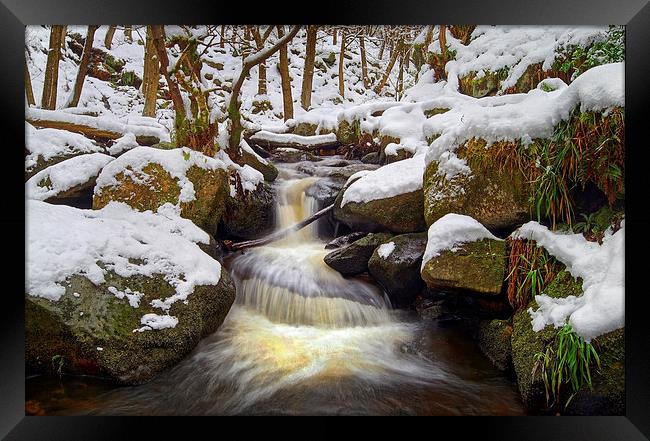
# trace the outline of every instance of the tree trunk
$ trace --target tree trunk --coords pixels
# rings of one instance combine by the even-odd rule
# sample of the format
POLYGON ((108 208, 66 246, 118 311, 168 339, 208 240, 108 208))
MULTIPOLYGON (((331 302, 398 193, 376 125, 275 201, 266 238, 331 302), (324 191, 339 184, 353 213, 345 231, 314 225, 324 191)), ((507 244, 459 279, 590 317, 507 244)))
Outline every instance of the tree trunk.
POLYGON ((391 72, 397 59, 397 55, 399 54, 398 46, 399 48, 401 45, 401 41, 398 40, 397 47, 392 49, 391 57, 389 63, 379 84, 376 86, 375 91, 378 95, 381 92, 387 82, 391 72))
POLYGON ((65 31, 65 26, 61 25, 53 25, 51 29, 48 55, 46 65, 45 75, 43 89, 41 106, 43 109, 54 110, 56 106, 58 82, 58 71, 63 35, 65 31))
POLYGON ((154 117, 156 112, 156 101, 159 84, 159 71, 160 73, 159 59, 154 42, 151 26, 147 26, 145 47, 144 68, 142 90, 145 98, 145 102, 143 112, 143 116, 154 117))
POLYGON ((338 74, 339 86, 339 92, 340 96, 344 98, 345 89, 344 78, 344 58, 345 50, 346 32, 344 28, 341 33, 341 40, 339 62, 338 74))
POLYGON ((307 111, 311 104, 311 97, 314 71, 315 51, 317 36, 317 26, 309 25, 307 29, 306 53, 305 58, 301 96, 301 106, 307 111))
POLYGON ((178 85, 169 72, 169 61, 166 50, 164 38, 164 30, 163 25, 150 26, 153 38, 153 42, 157 52, 160 64, 160 73, 166 80, 176 114, 176 119, 177 123, 186 119, 186 113, 180 90, 178 85))
MULTIPOLYGON (((288 56, 287 44, 281 46, 279 56, 280 62, 279 67, 281 79, 283 102, 283 116, 285 121, 293 118, 293 103, 291 87, 291 80, 288 67, 288 56)), ((277 26, 278 36, 281 39, 284 35, 284 31, 283 26, 277 26)))
POLYGON ((383 60, 384 52, 386 44, 386 41, 385 36, 382 40, 381 47, 380 45, 379 59, 382 60, 383 60))
POLYGON ((74 86, 72 98, 68 104, 68 107, 75 107, 78 105, 79 101, 85 78, 87 73, 91 55, 95 32, 98 27, 97 25, 89 25, 88 28, 83 50, 76 79, 74 86))
POLYGON ((361 61, 362 77, 364 88, 368 89, 369 87, 367 72, 367 66, 365 46, 365 35, 359 36, 360 53, 361 61))
POLYGON ((113 37, 115 33, 116 29, 116 25, 110 25, 108 30, 105 36, 104 43, 106 49, 110 50, 111 48, 113 37))
POLYGON ((443 61, 447 62, 446 61, 447 57, 446 38, 446 26, 444 25, 440 25, 439 34, 439 43, 443 61))
POLYGON ((26 58, 25 57, 24 68, 24 73, 25 89, 28 106, 35 106, 35 100, 32 86, 31 79, 26 58))
POLYGON ((332 44, 335 45, 337 44, 337 31, 335 27, 332 31, 332 44))
POLYGON ((402 52, 402 55, 398 58, 400 58, 399 65, 399 72, 397 86, 396 90, 398 99, 402 97, 401 96, 403 89, 403 81, 404 59, 404 55, 402 52))
POLYGON ((124 32, 125 38, 127 41, 131 42, 133 41, 132 32, 132 26, 125 26, 124 32))
POLYGON ((220 44, 220 48, 224 48, 225 46, 225 25, 221 25, 221 36, 219 46, 220 44))
POLYGON ((239 97, 242 85, 247 75, 252 67, 264 61, 276 52, 296 35, 301 26, 294 26, 288 34, 281 38, 272 46, 269 49, 258 52, 255 56, 244 59, 241 72, 233 84, 227 111, 230 123, 230 127, 228 153, 232 160, 238 159, 239 155, 239 146, 241 139, 241 133, 243 130, 240 113, 241 101, 239 97))

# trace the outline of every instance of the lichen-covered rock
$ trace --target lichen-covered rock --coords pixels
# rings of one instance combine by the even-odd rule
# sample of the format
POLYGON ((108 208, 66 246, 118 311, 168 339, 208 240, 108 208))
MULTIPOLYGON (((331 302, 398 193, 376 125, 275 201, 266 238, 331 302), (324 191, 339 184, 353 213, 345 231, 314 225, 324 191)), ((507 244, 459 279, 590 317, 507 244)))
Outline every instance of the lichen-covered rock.
POLYGON ((141 332, 133 331, 142 328, 141 318, 146 313, 161 313, 149 304, 150 299, 174 295, 174 288, 160 276, 150 277, 137 276, 125 278, 110 272, 105 276, 106 282, 98 286, 82 276, 73 276, 68 281, 65 294, 56 302, 29 295, 25 295, 26 307, 25 311, 26 361, 27 365, 39 371, 57 371, 60 363, 62 373, 100 376, 124 384, 140 384, 149 380, 159 372, 174 365, 193 349, 201 338, 213 333, 224 320, 235 297, 235 287, 226 271, 222 269, 220 282, 215 286, 197 286, 186 302, 175 302, 168 313, 178 319, 176 326, 162 329, 152 329, 141 332), (125 298, 120 299, 109 290, 110 286, 122 292, 128 289, 143 294, 138 308, 133 308, 125 298))
POLYGON ((472 139, 466 144, 472 148, 472 154, 466 158, 466 148, 462 147, 457 150, 458 156, 467 160, 472 172, 470 176, 460 174, 449 180, 443 175, 437 174, 438 168, 437 162, 433 161, 426 168, 423 185, 424 193, 424 216, 429 226, 446 214, 453 213, 471 216, 492 231, 513 229, 530 219, 529 203, 530 189, 522 173, 517 170, 501 169, 498 164, 489 161, 489 149, 483 149, 485 141, 472 139), (485 151, 484 155, 476 153, 485 151))
POLYGON ((362 273, 368 270, 368 262, 375 249, 384 242, 390 239, 391 235, 384 233, 379 233, 375 234, 369 234, 362 238, 357 240, 351 244, 327 254, 323 259, 326 264, 345 276, 350 276, 362 273))
POLYGON ((273 230, 275 223, 275 205, 273 192, 269 184, 265 182, 260 182, 255 190, 251 191, 238 192, 235 197, 229 196, 226 201, 226 208, 222 219, 225 233, 232 236, 243 239, 251 239, 258 238, 267 234, 273 230))
POLYGON ((478 331, 478 343, 481 350, 492 362, 499 370, 506 371, 510 369, 512 361, 511 337, 513 328, 511 323, 507 320, 502 320, 495 319, 491 320, 484 320, 480 321, 478 331))
POLYGON ((103 208, 111 201, 123 202, 140 211, 156 211, 161 205, 168 203, 181 206, 181 216, 189 219, 209 233, 214 233, 224 211, 225 202, 229 192, 229 185, 225 166, 222 162, 186 148, 167 150, 145 147, 138 147, 124 154, 104 168, 97 179, 93 201, 93 209, 103 208))
POLYGON ((242 149, 241 154, 241 159, 237 162, 241 165, 247 165, 262 173, 265 181, 272 182, 277 178, 279 172, 275 166, 270 162, 265 160, 251 150, 242 149))
MULTIPOLYGON (((601 362, 600 368, 593 365, 591 369, 592 381, 592 390, 584 385, 571 401, 568 407, 564 408, 564 402, 561 403, 563 413, 574 415, 623 415, 625 411, 625 378, 624 327, 594 338, 591 342, 598 354, 601 362)), ((530 408, 536 410, 547 408, 544 385, 540 376, 531 375, 536 362, 535 354, 544 352, 549 345, 554 345, 558 329, 550 325, 538 332, 532 330, 531 318, 526 309, 516 313, 513 319, 513 332, 511 337, 512 357, 518 384, 524 403, 530 408)), ((544 293, 555 298, 565 298, 569 296, 579 296, 582 292, 582 283, 574 279, 567 271, 561 271, 545 289, 544 293)), ((533 299, 527 307, 538 307, 533 299)), ((564 400, 568 396, 565 391, 564 400)))
POLYGON ((401 194, 383 199, 378 199, 367 202, 348 202, 341 208, 341 204, 345 187, 336 198, 334 210, 334 219, 344 223, 354 230, 367 231, 371 232, 388 230, 397 233, 406 233, 422 231, 426 229, 422 208, 423 204, 423 195, 421 190, 401 194))
POLYGON ((420 273, 420 269, 427 241, 427 233, 414 233, 395 236, 375 249, 368 263, 369 272, 385 290, 394 305, 399 306, 406 306, 411 304, 424 285, 420 273))
POLYGON ((360 122, 357 120, 350 122, 346 120, 343 120, 339 122, 336 134, 337 139, 341 144, 345 145, 350 144, 354 144, 358 143, 361 134, 360 129, 360 122))
POLYGON ((466 243, 458 246, 456 251, 448 250, 443 251, 437 256, 427 261, 421 271, 422 278, 430 288, 468 291, 488 295, 499 295, 505 278, 506 256, 505 242, 500 240, 488 239, 466 243))

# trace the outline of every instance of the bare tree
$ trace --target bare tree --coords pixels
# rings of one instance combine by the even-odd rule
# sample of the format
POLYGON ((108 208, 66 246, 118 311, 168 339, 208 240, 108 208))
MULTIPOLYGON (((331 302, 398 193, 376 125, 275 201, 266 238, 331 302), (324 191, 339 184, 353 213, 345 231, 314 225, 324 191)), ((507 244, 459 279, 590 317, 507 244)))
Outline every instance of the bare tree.
POLYGON ((154 117, 156 112, 156 102, 160 73, 159 58, 154 41, 151 26, 147 26, 146 36, 143 77, 142 90, 145 98, 145 102, 143 112, 143 116, 154 117))
POLYGON ((332 44, 335 45, 337 44, 337 31, 336 27, 333 26, 331 29, 332 29, 332 44))
POLYGON ((27 60, 25 57, 24 68, 24 76, 26 96, 27 102, 29 106, 35 106, 35 100, 32 86, 31 79, 27 62, 27 60))
POLYGON ((41 105, 43 109, 53 110, 56 108, 58 81, 58 71, 63 37, 65 33, 66 26, 62 25, 53 25, 51 29, 50 35, 48 55, 46 65, 41 105))
MULTIPOLYGON (((252 27, 251 32, 255 41, 256 45, 258 51, 263 49, 265 42, 268 38, 273 30, 273 26, 268 26, 266 30, 261 35, 259 27, 252 27)), ((265 95, 267 91, 266 62, 264 61, 258 65, 258 95, 265 95)))
POLYGON ((155 25, 150 26, 154 45, 159 58, 160 68, 160 73, 165 79, 169 90, 176 115, 176 121, 185 120, 186 116, 185 108, 178 83, 174 79, 169 71, 169 60, 166 49, 165 44, 164 30, 163 25, 155 25))
POLYGON ((367 89, 369 86, 367 70, 367 65, 365 45, 365 40, 366 36, 362 33, 359 37, 360 56, 361 60, 362 78, 364 86, 367 89))
POLYGON ((239 146, 241 139, 241 133, 243 130, 240 111, 241 106, 240 93, 243 83, 251 68, 267 59, 276 52, 296 35, 301 26, 294 26, 289 32, 275 42, 272 46, 244 59, 242 65, 242 69, 233 84, 227 110, 228 114, 230 127, 228 153, 233 160, 239 158, 240 154, 239 150, 239 146))
POLYGON ((126 40, 130 42, 134 41, 133 40, 132 33, 132 26, 130 25, 124 27, 124 35, 126 40))
POLYGON ((311 104, 311 97, 314 71, 315 51, 318 27, 310 24, 307 28, 307 35, 305 59, 301 95, 301 106, 307 111, 311 104))
POLYGON ((104 43, 104 47, 105 45, 106 49, 110 50, 112 45, 112 41, 116 30, 116 25, 110 25, 105 36, 104 43))
MULTIPOLYGON (((281 45, 279 52, 279 69, 281 77, 281 82, 283 101, 283 116, 285 121, 293 118, 293 101, 291 87, 291 80, 288 67, 288 56, 287 44, 281 45)), ((278 26, 277 29, 280 40, 284 34, 284 26, 278 26)))
POLYGON ((339 92, 340 96, 344 97, 345 90, 344 77, 344 59, 346 39, 346 30, 344 27, 341 32, 341 40, 339 60, 338 74, 339 92))
POLYGON ((384 74, 379 83, 375 88, 375 92, 379 95, 387 82, 391 72, 393 68, 399 54, 402 43, 399 39, 396 46, 392 51, 390 60, 388 65, 384 73, 384 74))
POLYGON ((68 104, 68 107, 75 107, 78 105, 84 82, 88 69, 95 33, 98 27, 97 25, 89 25, 88 27, 83 50, 75 83, 72 96, 68 104))

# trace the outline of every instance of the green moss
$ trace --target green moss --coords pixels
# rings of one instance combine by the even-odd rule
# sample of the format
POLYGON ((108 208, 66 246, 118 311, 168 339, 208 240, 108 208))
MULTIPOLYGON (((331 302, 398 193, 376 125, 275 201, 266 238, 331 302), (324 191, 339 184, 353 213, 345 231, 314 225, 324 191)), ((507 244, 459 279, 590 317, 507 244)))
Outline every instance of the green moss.
POLYGON ((565 298, 569 296, 580 296, 583 292, 581 280, 576 280, 568 271, 564 270, 559 272, 553 280, 547 285, 543 291, 543 293, 553 298, 565 298))
POLYGON ((40 180, 37 185, 40 187, 50 189, 52 188, 52 183, 49 176, 46 176, 46 177, 40 180))

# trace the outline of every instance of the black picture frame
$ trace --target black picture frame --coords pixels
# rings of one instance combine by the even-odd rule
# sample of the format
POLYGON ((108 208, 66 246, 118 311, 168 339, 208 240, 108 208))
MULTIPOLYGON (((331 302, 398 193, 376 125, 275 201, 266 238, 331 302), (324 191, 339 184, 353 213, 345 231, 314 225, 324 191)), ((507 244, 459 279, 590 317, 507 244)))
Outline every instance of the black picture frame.
MULTIPOLYGON (((50 439, 54 440, 137 439, 137 431, 145 431, 148 439, 171 437, 180 426, 185 439, 192 439, 190 431, 206 429, 213 434, 215 425, 226 435, 223 419, 216 424, 208 419, 185 420, 179 425, 152 419, 117 417, 26 417, 24 407, 25 381, 24 352, 24 297, 21 293, 20 274, 24 274, 25 216, 23 162, 19 147, 24 141, 24 107, 23 68, 24 26, 32 24, 147 23, 192 24, 216 23, 239 24, 257 23, 286 24, 421 24, 442 23, 517 24, 626 25, 626 244, 626 415, 618 417, 497 417, 457 418, 439 417, 434 421, 416 420, 432 437, 450 433, 456 440, 478 435, 483 439, 518 440, 650 440, 650 348, 647 291, 644 280, 649 240, 650 206, 647 194, 650 187, 650 174, 646 170, 650 147, 647 118, 650 91, 650 0, 615 1, 611 0, 548 0, 526 4, 513 0, 475 0, 423 3, 415 0, 343 1, 328 3, 293 2, 269 3, 264 7, 246 3, 208 3, 197 0, 142 2, 131 0, 68 0, 56 2, 44 0, 0 0, 0 46, 2 51, 0 119, 6 125, 3 134, 5 163, 0 174, 0 194, 3 207, 0 221, 5 233, 4 250, 4 280, 13 282, 0 299, 0 435, 10 439, 50 439)), ((269 424, 243 424, 238 419, 232 428, 245 432, 258 426, 266 431, 269 424)), ((320 424, 311 428, 321 436, 333 430, 332 424, 320 424)), ((375 421, 364 424, 364 430, 382 429, 385 425, 375 421)), ((414 424, 390 424, 407 432, 414 424)), ((287 422, 279 424, 287 432, 287 422)))

